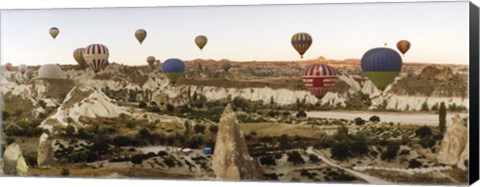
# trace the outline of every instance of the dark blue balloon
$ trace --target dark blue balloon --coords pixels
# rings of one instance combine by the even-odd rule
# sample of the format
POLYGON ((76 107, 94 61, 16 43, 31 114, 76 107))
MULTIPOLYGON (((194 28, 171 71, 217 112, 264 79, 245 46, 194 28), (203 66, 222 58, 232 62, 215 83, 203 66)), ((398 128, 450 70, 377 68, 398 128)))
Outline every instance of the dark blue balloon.
POLYGON ((185 65, 183 61, 179 59, 169 59, 165 61, 162 66, 162 71, 165 72, 184 72, 185 70, 185 65))
POLYGON ((363 72, 397 72, 401 71, 402 65, 402 59, 399 53, 392 49, 383 47, 379 47, 381 48, 375 48, 371 49, 365 53, 362 57, 361 62, 361 67, 363 72))

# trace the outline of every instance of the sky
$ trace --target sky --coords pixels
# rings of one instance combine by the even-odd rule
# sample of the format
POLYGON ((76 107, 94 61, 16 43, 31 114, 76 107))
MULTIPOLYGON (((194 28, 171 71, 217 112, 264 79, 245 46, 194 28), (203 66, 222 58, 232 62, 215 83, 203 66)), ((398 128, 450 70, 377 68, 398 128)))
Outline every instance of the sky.
POLYGON ((70 9, 16 10, 1 10, 1 57, 2 63, 10 62, 15 65, 22 64, 35 65, 51 63, 76 64, 72 54, 75 49, 94 43, 101 43, 107 46, 110 52, 109 61, 132 65, 146 65, 146 56, 153 56, 163 61, 169 58, 179 58, 185 60, 198 59, 226 59, 238 61, 284 61, 301 60, 290 42, 292 35, 299 32, 307 32, 313 37, 313 44, 304 56, 304 60, 323 56, 329 59, 340 60, 350 58, 360 59, 365 52, 372 48, 381 47, 387 42, 389 47, 396 49, 396 42, 403 39, 409 40, 413 44, 403 59, 407 62, 442 63, 455 64, 468 64, 469 35, 468 24, 468 2, 445 2, 427 3, 418 3, 348 4, 282 5, 258 6, 167 7, 141 8, 70 9), (201 52, 194 43, 194 38, 198 35, 207 35, 208 43, 201 52), (149 34, 141 46, 134 36, 134 31, 140 28, 146 29, 149 34), (59 27, 60 33, 55 40, 47 33, 51 27, 59 27))

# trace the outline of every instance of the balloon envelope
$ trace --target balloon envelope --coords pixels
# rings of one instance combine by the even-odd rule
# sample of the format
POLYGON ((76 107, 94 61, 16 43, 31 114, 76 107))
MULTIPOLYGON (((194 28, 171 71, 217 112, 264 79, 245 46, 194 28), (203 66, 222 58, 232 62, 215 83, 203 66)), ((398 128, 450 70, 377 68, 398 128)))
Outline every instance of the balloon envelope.
POLYGON ((200 35, 196 37, 195 40, 196 45, 200 48, 201 51, 207 43, 208 41, 207 37, 203 35, 200 35))
POLYGON ((179 59, 167 59, 162 65, 162 70, 169 80, 173 83, 177 82, 183 75, 185 70, 185 65, 183 61, 179 59))
POLYGON ((310 46, 311 46, 312 42, 312 37, 307 33, 298 33, 292 36, 291 43, 292 45, 299 54, 300 54, 301 58, 303 58, 303 56, 310 46))
POLYGON ((362 57, 361 62, 361 68, 371 82, 379 89, 384 90, 388 85, 392 83, 401 70, 402 66, 402 60, 400 55, 396 51, 389 48, 379 47, 381 48, 375 48, 371 49, 365 53, 362 57))
POLYGON ((6 63, 5 65, 5 69, 8 71, 13 71, 13 67, 11 63, 6 63))
POLYGON ((226 72, 230 71, 228 70, 233 66, 228 62, 224 62, 222 65, 222 69, 226 72))
POLYGON ((91 44, 85 48, 84 54, 84 58, 86 62, 92 69, 96 73, 103 69, 106 63, 108 63, 109 51, 107 47, 102 44, 91 44))
POLYGON ((318 99, 321 100, 330 89, 334 86, 338 79, 336 72, 334 68, 328 65, 324 64, 316 64, 308 66, 304 71, 303 74, 303 81, 305 86, 310 92, 313 95, 318 99))
POLYGON ((148 56, 146 60, 149 65, 153 68, 154 67, 155 59, 156 61, 155 57, 151 56, 148 56))
POLYGON ((145 39, 147 35, 147 32, 143 29, 138 29, 135 33, 136 40, 137 39, 140 43, 141 45, 145 39))
POLYGON ((49 33, 54 40, 58 35, 59 33, 59 29, 56 27, 52 27, 51 29, 50 27, 49 33))
POLYGON ((22 74, 26 72, 28 68, 27 65, 23 64, 20 64, 19 66, 19 70, 22 74))
POLYGON ((85 48, 78 48, 74 50, 73 55, 73 56, 75 60, 80 66, 83 70, 86 66, 87 68, 86 60, 85 62, 84 54, 85 48))
POLYGON ((411 45, 409 41, 405 40, 400 40, 397 44, 397 49, 403 54, 405 54, 409 49, 411 45))

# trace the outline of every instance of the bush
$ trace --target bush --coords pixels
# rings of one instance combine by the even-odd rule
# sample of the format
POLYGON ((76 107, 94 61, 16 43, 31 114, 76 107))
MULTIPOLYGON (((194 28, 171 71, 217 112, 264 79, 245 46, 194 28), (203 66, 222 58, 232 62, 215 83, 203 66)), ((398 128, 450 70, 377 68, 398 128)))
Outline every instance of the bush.
POLYGON ((137 155, 133 155, 131 158, 131 162, 134 164, 140 164, 142 163, 144 159, 144 155, 142 154, 135 154, 137 155))
POLYGON ((428 126, 425 125, 417 129, 416 130, 415 132, 416 136, 420 137, 424 137, 432 135, 432 131, 431 130, 428 126))
POLYGON ((297 119, 298 118, 306 118, 307 116, 306 112, 302 110, 300 111, 296 114, 297 119))
POLYGON ((70 174, 70 170, 67 168, 62 168, 61 172, 61 176, 69 176, 70 174))
POLYGON ((391 160, 395 158, 396 158, 398 151, 400 147, 400 146, 395 144, 391 144, 387 146, 387 150, 383 153, 382 152, 381 159, 384 160, 391 160))
POLYGON ((205 126, 200 124, 198 124, 194 126, 194 131, 197 133, 203 133, 205 130, 205 126))
POLYGON ((286 135, 284 134, 280 136, 280 148, 281 150, 285 150, 289 148, 290 146, 289 137, 286 135))
POLYGON ((218 131, 218 126, 216 125, 213 125, 209 126, 209 131, 213 133, 217 133, 218 131))
POLYGON ((187 139, 187 145, 191 148, 199 148, 201 144, 202 144, 204 139, 202 135, 196 135, 192 136, 188 141, 187 139))
POLYGON ((164 159, 164 164, 168 166, 170 168, 171 167, 175 167, 175 162, 173 158, 172 157, 168 157, 164 159))
POLYGON ((380 118, 378 116, 374 115, 375 116, 371 116, 369 119, 370 122, 376 123, 380 122, 380 118))
POLYGON ((75 128, 71 125, 68 125, 65 130, 65 132, 68 137, 72 137, 74 132, 75 132, 75 128))
POLYGON ((317 162, 321 161, 318 157, 317 155, 311 154, 309 156, 309 162, 313 163, 317 163, 317 162))
POLYGON ((268 167, 274 165, 276 165, 276 163, 275 159, 271 156, 265 156, 260 158, 260 162, 261 164, 266 166, 268 167))
POLYGON ((359 117, 358 117, 354 119, 355 124, 357 125, 361 125, 365 124, 366 121, 359 117))
POLYGON ((338 142, 333 143, 332 147, 330 151, 333 159, 343 160, 349 157, 350 155, 350 147, 348 143, 344 141, 339 141, 341 142, 336 141, 338 142))
POLYGON ((158 154, 158 156, 163 157, 168 156, 168 153, 167 152, 162 150, 163 151, 159 151, 158 154))
POLYGON ((292 162, 295 165, 303 164, 305 163, 304 159, 303 159, 298 151, 294 151, 290 153, 289 152, 287 160, 288 162, 292 162))
POLYGON ((10 113, 9 112, 4 110, 3 112, 2 110, 2 117, 3 121, 7 120, 10 116, 10 113))
POLYGON ((138 106, 140 108, 146 108, 147 107, 147 103, 146 103, 143 101, 141 101, 138 106))
POLYGON ((8 136, 6 138, 6 144, 9 145, 15 142, 16 141, 14 137, 8 136))
POLYGON ((418 168, 422 167, 422 163, 415 159, 413 159, 409 161, 409 165, 408 168, 418 168))

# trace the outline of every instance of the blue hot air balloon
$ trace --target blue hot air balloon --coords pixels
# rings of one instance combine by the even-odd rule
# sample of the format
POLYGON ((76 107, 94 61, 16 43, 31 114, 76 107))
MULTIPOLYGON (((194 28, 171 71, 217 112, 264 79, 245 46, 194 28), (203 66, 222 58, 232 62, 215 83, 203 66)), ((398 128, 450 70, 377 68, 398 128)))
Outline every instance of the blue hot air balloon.
POLYGON ((183 61, 179 59, 169 59, 165 61, 162 66, 162 70, 169 80, 173 83, 177 82, 183 75, 185 70, 185 65, 183 61))
POLYGON ((399 53, 392 49, 383 47, 374 48, 367 51, 362 57, 361 62, 361 66, 362 70, 366 75, 371 82, 379 89, 384 90, 388 85, 392 83, 401 70, 402 66, 402 59, 399 53))

